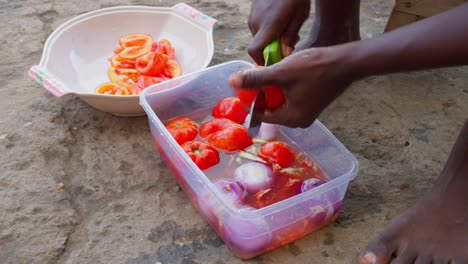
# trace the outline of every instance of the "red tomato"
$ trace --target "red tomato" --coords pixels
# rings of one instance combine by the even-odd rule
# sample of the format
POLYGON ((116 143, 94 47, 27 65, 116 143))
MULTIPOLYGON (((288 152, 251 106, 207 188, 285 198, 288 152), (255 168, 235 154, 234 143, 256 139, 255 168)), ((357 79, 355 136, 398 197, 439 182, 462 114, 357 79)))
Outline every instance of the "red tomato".
POLYGON ((208 142, 215 147, 221 149, 228 151, 235 151, 244 149, 252 144, 252 140, 248 133, 247 129, 243 126, 225 118, 217 118, 213 120, 203 124, 200 129, 200 136, 207 139, 208 142))
POLYGON ((270 164, 274 165, 276 164, 283 168, 285 168, 295 161, 295 157, 294 152, 286 145, 280 142, 274 141, 276 142, 269 142, 261 146, 259 152, 259 156, 270 164))
POLYGON ((124 59, 119 56, 119 55, 115 55, 108 59, 111 63, 111 66, 117 68, 124 68, 131 69, 135 68, 136 59, 124 59))
POLYGON ((198 133, 198 124, 188 118, 181 117, 183 118, 177 118, 173 120, 167 125, 166 124, 166 128, 179 144, 182 144, 188 141, 194 140, 196 137, 198 133))
POLYGON ((205 143, 198 141, 188 141, 181 146, 191 159, 195 162, 198 167, 202 170, 206 169, 219 163, 220 160, 218 151, 209 145, 205 143))
MULTIPOLYGON (((264 89, 265 93, 266 109, 273 110, 281 106, 285 101, 284 93, 281 87, 277 86, 266 86, 264 89)), ((250 107, 257 94, 257 89, 236 89, 237 95, 241 101, 241 103, 248 107, 250 107)), ((253 70, 263 68, 263 66, 258 66, 248 70, 253 70)))
POLYGON ((237 123, 242 124, 248 114, 248 113, 244 108, 240 102, 239 98, 233 97, 228 97, 230 98, 225 98, 220 100, 214 108, 213 107, 212 115, 217 118, 226 118, 231 120, 237 123))
MULTIPOLYGON (((284 95, 281 87, 277 86, 266 86, 264 92, 265 90, 266 109, 273 110, 281 106, 285 101, 284 95)), ((236 89, 237 96, 240 100, 245 106, 250 107, 258 92, 258 90, 254 89, 236 89)))
POLYGON ((165 55, 153 52, 148 52, 148 53, 136 59, 136 69, 142 74, 150 76, 155 76, 161 73, 166 65, 167 61, 168 61, 168 57, 165 55))

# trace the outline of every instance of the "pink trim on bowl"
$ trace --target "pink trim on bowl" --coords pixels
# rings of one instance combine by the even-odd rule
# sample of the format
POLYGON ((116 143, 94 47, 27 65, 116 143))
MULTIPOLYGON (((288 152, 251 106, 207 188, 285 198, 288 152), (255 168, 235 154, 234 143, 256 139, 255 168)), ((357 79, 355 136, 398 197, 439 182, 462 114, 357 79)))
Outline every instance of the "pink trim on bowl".
POLYGON ((33 68, 32 66, 28 72, 29 76, 54 95, 58 97, 59 97, 67 94, 71 92, 63 86, 60 82, 44 69, 41 67, 37 65, 33 66, 33 68))
POLYGON ((198 10, 184 3, 179 3, 174 6, 175 11, 182 15, 183 15, 210 29, 212 29, 217 20, 211 17, 204 14, 198 10))

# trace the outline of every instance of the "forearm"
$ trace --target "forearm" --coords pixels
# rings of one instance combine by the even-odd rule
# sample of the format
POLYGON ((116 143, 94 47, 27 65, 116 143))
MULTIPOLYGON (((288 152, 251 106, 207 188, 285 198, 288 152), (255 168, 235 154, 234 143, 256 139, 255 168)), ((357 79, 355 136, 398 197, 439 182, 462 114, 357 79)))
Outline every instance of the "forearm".
POLYGON ((357 78, 362 78, 367 76, 442 67, 455 66, 468 64, 468 3, 457 8, 439 15, 429 18, 369 40, 352 43, 338 47, 343 54, 352 74, 357 78))

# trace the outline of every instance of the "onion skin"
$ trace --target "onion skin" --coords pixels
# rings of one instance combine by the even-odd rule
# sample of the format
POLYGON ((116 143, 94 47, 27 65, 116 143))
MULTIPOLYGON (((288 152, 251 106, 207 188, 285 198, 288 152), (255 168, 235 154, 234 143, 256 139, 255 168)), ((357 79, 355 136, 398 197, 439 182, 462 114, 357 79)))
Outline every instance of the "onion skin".
POLYGON ((319 179, 314 178, 304 181, 301 187, 301 192, 305 192, 321 185, 325 183, 326 183, 326 181, 319 179))
POLYGON ((274 182, 274 175, 272 169, 267 165, 261 163, 253 162, 248 162, 238 167, 234 172, 234 176, 236 181, 240 183, 246 190, 248 192, 252 194, 264 189, 270 188, 274 182))
POLYGON ((214 183, 215 187, 219 191, 226 202, 230 203, 236 207, 238 207, 242 205, 242 198, 243 200, 245 190, 244 189, 239 183, 230 181, 228 180, 219 180, 214 183))

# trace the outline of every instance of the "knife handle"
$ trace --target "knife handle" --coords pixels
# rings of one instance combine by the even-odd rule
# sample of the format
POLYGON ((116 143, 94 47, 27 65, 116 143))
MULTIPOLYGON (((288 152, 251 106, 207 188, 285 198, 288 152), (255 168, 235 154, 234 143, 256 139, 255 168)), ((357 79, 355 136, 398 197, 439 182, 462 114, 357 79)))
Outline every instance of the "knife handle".
POLYGON ((266 65, 269 66, 274 64, 277 63, 283 59, 282 53, 281 50, 281 46, 280 39, 278 38, 273 41, 264 48, 263 52, 264 60, 268 59, 268 61, 266 61, 266 65), (268 57, 268 53, 268 52, 270 53, 268 57))

